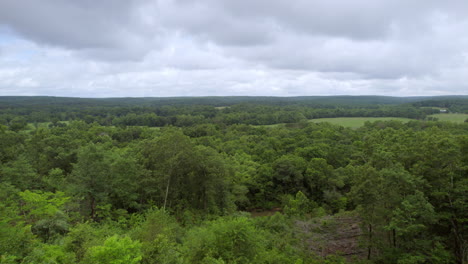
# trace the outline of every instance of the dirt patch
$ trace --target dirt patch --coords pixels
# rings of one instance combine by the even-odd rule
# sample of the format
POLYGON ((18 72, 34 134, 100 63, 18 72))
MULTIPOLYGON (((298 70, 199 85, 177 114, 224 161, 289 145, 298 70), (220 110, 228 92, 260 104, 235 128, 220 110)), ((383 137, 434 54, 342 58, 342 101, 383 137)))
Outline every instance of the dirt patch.
POLYGON ((255 209, 248 212, 251 214, 251 217, 258 217, 271 216, 278 212, 282 212, 282 209, 280 208, 273 208, 270 210, 255 209))
POLYGON ((365 250, 359 246, 359 240, 362 235, 362 231, 360 227, 360 221, 358 217, 354 216, 326 216, 305 221, 297 221, 296 226, 307 247, 313 252, 321 257, 325 257, 331 254, 340 255, 346 257, 349 261, 353 258, 363 259, 367 256, 365 250))

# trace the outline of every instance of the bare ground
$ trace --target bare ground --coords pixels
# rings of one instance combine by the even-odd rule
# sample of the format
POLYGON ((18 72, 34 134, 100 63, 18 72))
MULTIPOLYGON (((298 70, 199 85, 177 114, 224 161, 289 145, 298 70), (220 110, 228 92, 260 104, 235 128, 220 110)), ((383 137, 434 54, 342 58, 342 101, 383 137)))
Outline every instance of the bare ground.
POLYGON ((312 252, 322 257, 325 257, 331 254, 341 255, 345 257, 349 260, 353 258, 362 259, 366 257, 366 253, 364 249, 359 246, 359 240, 362 235, 359 218, 356 216, 324 216, 326 217, 315 218, 305 221, 297 221, 296 224, 297 229, 305 244, 312 252))

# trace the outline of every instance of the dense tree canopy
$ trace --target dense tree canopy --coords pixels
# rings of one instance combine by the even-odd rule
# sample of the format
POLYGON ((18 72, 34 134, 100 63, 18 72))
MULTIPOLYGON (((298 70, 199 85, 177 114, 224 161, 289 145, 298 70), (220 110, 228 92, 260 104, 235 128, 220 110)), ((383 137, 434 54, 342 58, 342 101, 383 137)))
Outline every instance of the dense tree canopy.
MULTIPOLYGON (((467 263, 468 124, 417 120, 405 123, 395 121, 367 123, 358 129, 306 121, 310 117, 357 116, 404 116, 421 119, 434 111, 426 104, 414 105, 322 105, 315 107, 304 101, 291 102, 245 103, 236 101, 225 108, 226 101, 219 101, 219 105, 184 103, 169 105, 98 104, 87 102, 82 110, 74 104, 28 105, 21 103, 0 107, 0 148, 0 263, 467 263), (357 226, 353 242, 360 249, 345 254, 346 247, 327 249, 327 242, 340 238, 346 225, 357 226), (290 123, 289 125, 257 126, 275 123, 290 123), (33 115, 31 109, 40 109, 33 115)), ((460 101, 448 102, 445 107, 462 107, 460 101)))

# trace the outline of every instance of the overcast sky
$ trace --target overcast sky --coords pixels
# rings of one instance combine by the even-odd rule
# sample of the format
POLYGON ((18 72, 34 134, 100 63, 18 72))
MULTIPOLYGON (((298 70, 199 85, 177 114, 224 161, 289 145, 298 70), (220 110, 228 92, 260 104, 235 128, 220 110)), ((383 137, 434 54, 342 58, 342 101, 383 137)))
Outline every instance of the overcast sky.
POLYGON ((0 95, 42 95, 87 97, 158 96, 254 95, 281 96, 317 95, 384 95, 399 96, 468 94, 468 0, 462 0, 182 0, 0 0, 0 95))

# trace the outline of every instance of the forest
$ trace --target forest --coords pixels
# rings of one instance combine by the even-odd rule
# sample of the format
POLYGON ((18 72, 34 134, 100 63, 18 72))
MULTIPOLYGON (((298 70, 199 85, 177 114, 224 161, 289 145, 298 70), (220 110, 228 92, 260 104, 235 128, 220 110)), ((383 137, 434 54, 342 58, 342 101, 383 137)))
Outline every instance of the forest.
POLYGON ((440 112, 442 108, 450 113, 468 114, 468 97, 427 97, 334 96, 330 97, 229 97, 119 98, 94 99, 50 97, 0 97, 0 263, 94 263, 115 264, 190 263, 211 264, 232 263, 325 264, 358 263, 365 264, 468 263, 468 120, 459 123, 440 121, 430 115, 440 112), (352 128, 326 123, 313 123, 310 119, 336 117, 410 117, 410 122, 390 121, 366 122, 364 126, 352 128))

